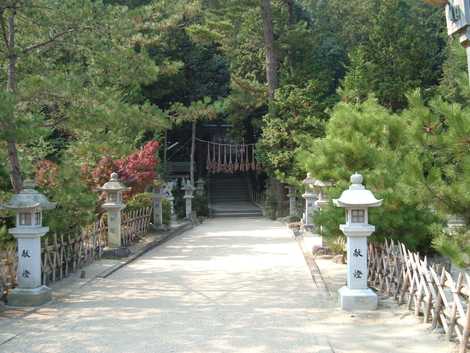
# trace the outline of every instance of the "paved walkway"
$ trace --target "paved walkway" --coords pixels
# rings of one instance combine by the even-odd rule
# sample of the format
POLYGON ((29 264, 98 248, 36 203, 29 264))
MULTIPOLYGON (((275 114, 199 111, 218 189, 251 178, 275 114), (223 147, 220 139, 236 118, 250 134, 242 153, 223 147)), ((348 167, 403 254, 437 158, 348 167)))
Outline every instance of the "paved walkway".
POLYGON ((405 345, 402 337, 377 325, 373 319, 357 322, 352 315, 339 313, 334 298, 328 297, 323 288, 316 287, 295 240, 291 238, 284 225, 263 219, 221 218, 211 220, 157 248, 105 279, 98 279, 81 288, 74 294, 63 298, 15 320, 0 320, 0 334, 12 338, 0 345, 0 352, 7 353, 76 353, 82 352, 165 353, 263 353, 404 352, 425 352, 444 353, 435 338, 431 338, 424 332, 413 333, 413 337, 422 335, 419 345, 405 345), (362 329, 374 328, 372 336, 362 333, 355 327, 362 322, 362 329), (402 342, 402 347, 396 350, 393 341, 386 341, 391 334, 397 342, 402 342))

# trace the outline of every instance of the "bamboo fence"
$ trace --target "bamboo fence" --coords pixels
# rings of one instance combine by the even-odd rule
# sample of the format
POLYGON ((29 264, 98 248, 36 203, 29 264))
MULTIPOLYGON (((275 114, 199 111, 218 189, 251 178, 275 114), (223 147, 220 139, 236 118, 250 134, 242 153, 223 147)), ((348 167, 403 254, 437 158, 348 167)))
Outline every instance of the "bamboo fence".
MULTIPOLYGON (((107 223, 102 219, 76 233, 66 235, 60 234, 51 234, 43 238, 42 243, 42 261, 41 265, 42 273, 42 280, 43 284, 48 284, 53 283, 66 277, 70 274, 100 258, 104 248, 107 244, 107 223)), ((151 206, 133 211, 126 211, 122 213, 121 223, 122 227, 121 237, 123 246, 129 246, 148 231, 152 212, 151 206)), ((17 265, 16 244, 7 247, 5 250, 0 250, 0 300, 7 290, 16 286, 16 269, 17 265)))
POLYGON ((143 208, 132 211, 126 211, 122 213, 121 224, 121 243, 123 246, 127 246, 135 242, 137 238, 147 233, 150 223, 152 212, 152 207, 146 207, 148 208, 143 208))
POLYGON ((404 244, 386 240, 385 244, 369 244, 369 280, 370 286, 389 296, 393 297, 400 305, 406 303, 409 310, 413 310, 416 316, 422 317, 423 322, 431 324, 433 329, 442 328, 449 340, 456 340, 459 344, 459 353, 467 352, 470 329, 470 310, 469 306, 470 288, 470 278, 467 274, 460 272, 454 279, 444 266, 429 264, 427 258, 421 259, 418 253, 409 251, 404 244))

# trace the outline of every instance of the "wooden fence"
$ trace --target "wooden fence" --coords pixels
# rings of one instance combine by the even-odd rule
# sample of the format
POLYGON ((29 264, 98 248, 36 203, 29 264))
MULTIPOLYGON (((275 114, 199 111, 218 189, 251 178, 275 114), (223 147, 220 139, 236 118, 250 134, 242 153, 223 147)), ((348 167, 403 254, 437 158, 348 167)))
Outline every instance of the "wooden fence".
POLYGON ((127 246, 135 241, 139 237, 146 233, 149 227, 152 214, 152 207, 144 208, 132 211, 126 211, 122 213, 121 224, 122 224, 121 233, 121 242, 123 246, 127 246))
MULTIPOLYGON (((107 223, 102 219, 74 234, 64 235, 51 234, 43 238, 42 245, 42 282, 47 285, 62 279, 70 274, 100 258, 102 254, 103 249, 107 244, 107 223)), ((152 212, 152 207, 139 209, 139 210, 123 212, 122 215, 122 234, 121 232, 123 246, 129 246, 148 231, 152 212)), ((6 250, 0 251, 0 299, 8 289, 13 288, 16 284, 16 268, 17 264, 16 255, 16 245, 10 245, 6 250)))
POLYGON ((470 286, 470 277, 464 273, 460 273, 455 278, 441 265, 430 265, 426 258, 420 258, 419 254, 408 250, 402 243, 397 243, 389 241, 384 244, 369 244, 369 278, 370 286, 393 298, 400 304, 406 303, 409 310, 413 310, 416 316, 421 316, 424 323, 431 323, 433 329, 443 328, 449 340, 457 340, 460 345, 459 352, 463 353, 467 352, 468 341, 470 332, 470 310, 469 306, 470 286))

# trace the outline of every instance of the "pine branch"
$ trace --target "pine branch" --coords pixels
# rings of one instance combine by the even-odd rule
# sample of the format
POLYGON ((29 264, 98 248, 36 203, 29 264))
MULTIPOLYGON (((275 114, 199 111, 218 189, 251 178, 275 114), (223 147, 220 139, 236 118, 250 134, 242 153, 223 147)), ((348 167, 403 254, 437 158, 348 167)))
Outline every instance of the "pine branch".
POLYGON ((73 27, 59 33, 55 35, 48 40, 40 43, 34 44, 24 49, 23 50, 24 53, 28 53, 36 49, 40 49, 41 48, 49 45, 53 43, 63 37, 67 35, 72 33, 77 32, 88 29, 90 29, 90 27, 82 27, 84 28, 77 27, 73 27))
POLYGON ((5 25, 4 14, 5 10, 3 7, 0 11, 0 26, 2 33, 3 39, 5 43, 6 48, 8 49, 9 47, 9 43, 7 35, 6 24, 5 25))

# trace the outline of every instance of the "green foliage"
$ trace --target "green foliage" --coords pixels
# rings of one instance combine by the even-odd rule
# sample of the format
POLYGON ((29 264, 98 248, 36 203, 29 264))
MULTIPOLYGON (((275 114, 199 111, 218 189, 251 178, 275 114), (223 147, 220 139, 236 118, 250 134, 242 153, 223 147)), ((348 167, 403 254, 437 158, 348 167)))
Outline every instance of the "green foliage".
MULTIPOLYGON (((349 176, 357 171, 364 175, 366 184, 379 198, 384 200, 383 207, 370 210, 370 221, 377 226, 375 234, 377 238, 388 237, 401 240, 414 249, 425 250, 429 249, 431 242, 431 227, 440 221, 427 204, 414 196, 406 179, 409 174, 409 166, 403 161, 415 148, 411 142, 413 137, 409 122, 405 118, 392 113, 383 107, 372 97, 360 104, 351 104, 341 103, 335 108, 327 125, 325 138, 309 141, 298 154, 298 161, 317 178, 335 182, 335 186, 328 191, 332 198, 337 198, 348 185, 349 176)), ((324 226, 326 235, 338 236, 338 227, 344 218, 338 210, 332 207, 323 210, 316 221, 324 226)))
POLYGON ((265 116, 263 128, 262 137, 258 144, 258 158, 266 169, 275 171, 277 178, 287 182, 289 178, 295 179, 300 177, 301 171, 296 167, 294 156, 299 146, 299 140, 303 134, 307 134, 311 137, 318 137, 323 134, 324 124, 325 95, 320 90, 318 84, 314 81, 308 81, 304 87, 300 87, 292 85, 282 87, 276 93, 275 99, 272 104, 272 112, 265 116))
POLYGON ((442 72, 441 69, 444 58, 445 38, 445 27, 443 19, 443 10, 426 5, 423 1, 396 0, 376 1, 354 0, 340 5, 337 1, 332 1, 330 5, 330 11, 341 8, 345 9, 353 7, 364 10, 357 19, 345 19, 335 13, 338 22, 339 37, 344 40, 356 38, 352 41, 345 44, 348 49, 349 63, 347 61, 347 73, 343 83, 342 95, 345 100, 352 101, 365 98, 370 93, 374 93, 381 104, 395 110, 404 108, 407 102, 406 93, 412 89, 421 88, 425 92, 438 84, 442 72))
POLYGON ((438 232, 433 241, 433 246, 442 254, 452 259, 453 263, 460 267, 468 267, 470 264, 470 230, 466 229, 461 229, 451 234, 442 231, 438 232))
POLYGON ((57 207, 55 209, 45 212, 45 223, 50 227, 50 231, 60 234, 67 234, 76 229, 90 224, 96 220, 96 204, 98 197, 97 193, 90 190, 80 177, 80 168, 70 163, 64 163, 59 170, 58 178, 58 182, 40 190, 51 200, 57 203, 57 207))
POLYGON ((140 193, 135 195, 130 199, 127 202, 127 204, 126 209, 130 211, 139 209, 144 208, 150 207, 152 206, 153 198, 151 193, 145 192, 144 193, 140 193))
POLYGON ((6 247, 6 246, 15 244, 15 240, 13 236, 9 234, 7 225, 6 224, 2 224, 1 226, 0 224, 0 250, 6 247))

